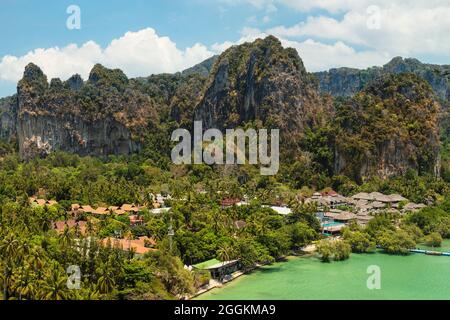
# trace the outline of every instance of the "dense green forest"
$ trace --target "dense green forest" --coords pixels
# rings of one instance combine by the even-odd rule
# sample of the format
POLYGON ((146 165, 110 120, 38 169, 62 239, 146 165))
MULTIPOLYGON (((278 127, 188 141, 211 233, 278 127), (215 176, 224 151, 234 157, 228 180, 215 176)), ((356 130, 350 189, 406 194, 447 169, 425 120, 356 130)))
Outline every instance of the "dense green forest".
POLYGON ((400 193, 417 201, 433 200, 440 205, 412 215, 400 222, 400 217, 388 216, 376 217, 364 231, 354 225, 345 234, 346 244, 338 248, 320 248, 320 254, 328 250, 335 260, 341 260, 349 256, 345 253, 350 247, 353 252, 364 252, 372 250, 375 244, 384 245, 390 253, 402 253, 416 241, 435 241, 450 236, 450 217, 448 213, 448 185, 445 181, 419 175, 411 170, 408 174, 387 180, 376 179, 360 184, 339 176, 318 176, 311 172, 303 171, 315 183, 298 188, 298 180, 290 176, 296 165, 285 167, 279 175, 272 177, 260 177, 258 169, 247 165, 226 170, 205 165, 162 168, 157 163, 139 155, 118 158, 100 159, 57 152, 44 159, 37 158, 28 162, 20 161, 14 147, 3 145, 4 153, 0 164, 1 208, 0 214, 1 286, 4 299, 163 299, 180 298, 193 293, 209 279, 209 275, 199 271, 190 272, 184 269, 185 264, 190 265, 213 258, 225 260, 240 258, 245 268, 251 268, 257 263, 270 263, 287 255, 298 252, 301 247, 321 238, 314 206, 302 205, 295 197, 299 195, 307 196, 313 193, 313 186, 328 185, 345 194, 368 190, 400 193), (72 203, 90 204, 94 206, 120 205, 124 203, 150 204, 149 194, 157 192, 174 196, 169 205, 173 208, 169 214, 155 215, 143 210, 144 225, 131 228, 127 218, 112 216, 97 219, 81 217, 89 222, 86 235, 73 229, 58 233, 52 228, 53 222, 67 219, 67 211, 72 203), (156 250, 141 257, 123 251, 111 244, 105 246, 98 243, 100 238, 113 237, 118 231, 130 238, 147 235, 157 240, 156 250), (67 290, 67 268, 72 264, 81 268, 82 282, 81 290, 67 290), (29 207, 28 196, 44 193, 46 198, 58 200, 57 206, 47 208, 29 207), (224 197, 251 198, 249 206, 222 208, 219 203, 224 197), (289 204, 294 212, 287 216, 281 216, 261 204, 289 204), (169 249, 167 233, 169 226, 173 226, 175 232, 173 250, 169 249), (244 226, 237 227, 235 221, 244 221, 244 226), (396 231, 396 226, 400 223, 402 232, 396 231))
POLYGON ((351 253, 373 252, 378 246, 388 254, 405 254, 419 242, 439 246, 443 238, 450 238, 450 170, 449 125, 446 101, 439 101, 429 83, 415 74, 386 75, 367 86, 354 96, 334 99, 319 94, 314 76, 306 72, 298 55, 293 49, 284 49, 274 36, 253 43, 231 48, 215 60, 208 73, 157 75, 146 78, 128 79, 122 71, 95 65, 86 83, 75 76, 65 82, 53 78, 48 85, 46 76, 35 64, 28 65, 16 96, 0 101, 0 115, 6 114, 9 126, 0 145, 0 285, 3 299, 179 299, 188 297, 209 281, 209 274, 199 270, 190 271, 184 267, 215 258, 224 261, 239 259, 245 271, 259 264, 271 263, 292 254, 299 254, 304 246, 315 242, 323 262, 347 260, 351 253), (261 176, 259 167, 251 165, 173 165, 170 159, 171 133, 180 127, 190 129, 195 119, 203 120, 205 127, 262 128, 282 128, 280 170, 276 176, 261 176), (397 193, 416 203, 426 203, 429 207, 404 216, 381 212, 365 228, 351 224, 343 233, 343 241, 323 241, 316 206, 304 204, 303 200, 315 192, 331 189, 348 196, 361 192, 397 193), (86 223, 86 231, 66 227, 61 233, 54 229, 55 223, 72 219, 68 212, 73 204, 89 205, 95 208, 132 204, 146 206, 139 214, 144 224, 132 226, 128 216, 111 214, 102 216, 81 215, 75 218, 86 223), (155 240, 154 249, 143 255, 123 251, 108 239, 118 235, 129 240, 145 236, 155 240), (81 290, 70 290, 67 286, 69 266, 79 266, 81 273, 81 290), (153 194, 172 195, 165 203, 172 210, 160 213, 152 213, 153 194), (28 199, 32 196, 58 201, 57 205, 46 207, 31 206, 28 199), (250 205, 225 207, 220 204, 223 199, 245 199, 250 205), (285 216, 277 214, 269 205, 288 205, 293 212, 285 216), (82 136, 87 130, 94 139, 86 142, 82 136), (115 132, 120 139, 109 136, 106 132, 115 132), (46 139, 45 143, 35 140, 36 136, 46 139), (172 239, 168 234, 171 229, 175 232, 172 239))

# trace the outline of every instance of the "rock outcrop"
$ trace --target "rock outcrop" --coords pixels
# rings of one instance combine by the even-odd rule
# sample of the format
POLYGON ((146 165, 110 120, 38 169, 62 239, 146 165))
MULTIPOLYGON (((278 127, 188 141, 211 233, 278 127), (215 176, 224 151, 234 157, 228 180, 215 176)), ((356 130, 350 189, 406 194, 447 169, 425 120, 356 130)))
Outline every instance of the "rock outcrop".
POLYGON ((278 128, 283 140, 282 146, 288 149, 295 145, 303 134, 305 127, 311 127, 318 122, 324 113, 327 102, 322 99, 317 92, 311 75, 305 69, 303 63, 296 50, 290 48, 284 49, 279 40, 274 37, 270 36, 264 39, 259 39, 254 42, 232 47, 226 51, 218 58, 213 67, 200 101, 195 110, 194 119, 202 121, 204 129, 213 128, 224 129, 242 126, 250 122, 261 125, 267 129, 278 128))
POLYGON ((277 38, 271 36, 254 42, 231 47, 222 54, 181 73, 155 75, 145 78, 128 79, 122 71, 107 69, 100 65, 94 66, 87 81, 75 74, 65 82, 54 78, 49 83, 44 73, 33 63, 25 68, 23 79, 19 82, 17 95, 0 100, 0 138, 12 141, 17 138, 20 154, 25 159, 46 155, 57 150, 92 156, 127 155, 142 150, 156 159, 170 155, 170 133, 177 127, 191 128, 194 120, 202 121, 204 130, 212 128, 224 129, 250 126, 254 128, 281 129, 281 163, 294 163, 299 159, 312 159, 318 169, 331 174, 343 174, 361 181, 373 176, 388 177, 414 169, 421 173, 439 173, 439 140, 440 106, 436 100, 449 99, 449 66, 425 65, 416 60, 397 58, 381 68, 376 67, 365 70, 342 68, 314 75, 307 72, 296 50, 283 47, 277 38), (331 95, 321 93, 347 97, 332 100, 331 95))
POLYGON ((441 113, 441 107, 436 96, 430 86, 424 80, 413 74, 389 75, 379 79, 353 97, 337 104, 335 124, 337 128, 335 155, 335 173, 350 176, 356 180, 363 181, 374 176, 385 178, 406 173, 407 169, 413 169, 422 174, 430 174, 439 175, 440 165, 440 147, 439 124, 441 113))
POLYGON ((9 142, 17 138, 17 115, 18 111, 17 104, 17 96, 16 95, 0 99, 0 138, 9 142))
POLYGON ((140 133, 147 125, 151 117, 156 123, 158 118, 151 100, 148 96, 129 88, 126 76, 119 70, 110 70, 98 65, 94 67, 87 82, 83 83, 82 79, 77 75, 70 78, 65 84, 58 79, 53 79, 48 86, 47 78, 35 64, 29 64, 25 70, 23 79, 18 83, 17 106, 17 132, 20 154, 23 158, 27 159, 37 156, 44 156, 53 151, 60 150, 85 155, 104 156, 112 154, 123 155, 134 153, 140 149, 140 133))

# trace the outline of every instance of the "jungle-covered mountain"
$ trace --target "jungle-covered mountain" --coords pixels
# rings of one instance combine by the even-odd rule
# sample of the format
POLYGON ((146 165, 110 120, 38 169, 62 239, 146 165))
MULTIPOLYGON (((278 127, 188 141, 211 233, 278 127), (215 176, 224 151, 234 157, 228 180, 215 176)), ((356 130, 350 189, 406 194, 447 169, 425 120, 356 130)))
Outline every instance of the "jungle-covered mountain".
POLYGON ((0 137, 16 144, 22 158, 29 159, 59 150, 85 155, 99 156, 140 154, 161 166, 168 166, 171 146, 170 133, 180 126, 191 130, 194 120, 202 121, 204 129, 215 127, 220 129, 252 126, 258 128, 279 128, 281 135, 281 175, 302 185, 309 175, 344 175, 360 181, 376 176, 383 178, 405 173, 409 168, 423 175, 440 175, 442 148, 446 143, 446 111, 442 106, 448 102, 449 66, 424 65, 416 60, 397 58, 381 68, 375 67, 367 70, 339 69, 314 74, 307 72, 297 50, 283 47, 277 37, 269 37, 229 48, 225 52, 181 73, 153 75, 145 78, 128 79, 120 69, 111 70, 99 65, 94 66, 86 82, 77 74, 64 82, 59 79, 48 79, 38 66, 30 64, 26 67, 16 95, 0 100, 0 137))

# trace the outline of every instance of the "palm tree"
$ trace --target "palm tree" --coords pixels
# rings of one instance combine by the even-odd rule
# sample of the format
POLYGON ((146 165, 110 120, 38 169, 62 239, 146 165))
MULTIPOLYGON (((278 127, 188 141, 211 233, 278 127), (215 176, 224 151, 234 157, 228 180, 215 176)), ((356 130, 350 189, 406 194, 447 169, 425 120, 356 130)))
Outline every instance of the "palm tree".
POLYGON ((103 294, 107 294, 107 293, 111 292, 115 285, 115 282, 113 272, 107 268, 99 278, 97 284, 98 291, 103 294))
POLYGON ((72 239, 70 230, 67 224, 63 232, 59 237, 59 241, 61 245, 63 248, 67 248, 70 246, 72 239))
POLYGON ((53 262, 44 280, 41 280, 39 290, 39 294, 42 299, 49 300, 64 300, 69 298, 70 294, 69 290, 67 286, 67 277, 62 271, 58 263, 57 262, 53 262))
POLYGON ((15 234, 11 232, 7 234, 7 235, 0 243, 0 256, 4 257, 5 263, 4 268, 4 272, 2 277, 3 283, 3 299, 7 300, 9 296, 8 291, 9 286, 11 282, 12 271, 16 260, 19 255, 19 251, 20 243, 15 234))
POLYGON ((33 297, 35 290, 35 280, 32 272, 29 265, 25 265, 25 266, 15 269, 12 278, 13 278, 11 286, 12 290, 19 296, 19 300, 22 300, 23 296, 24 298, 29 299, 33 297))
POLYGON ((222 244, 219 248, 217 252, 218 257, 220 261, 224 262, 232 260, 232 259, 234 256, 234 251, 232 246, 228 244, 222 244))

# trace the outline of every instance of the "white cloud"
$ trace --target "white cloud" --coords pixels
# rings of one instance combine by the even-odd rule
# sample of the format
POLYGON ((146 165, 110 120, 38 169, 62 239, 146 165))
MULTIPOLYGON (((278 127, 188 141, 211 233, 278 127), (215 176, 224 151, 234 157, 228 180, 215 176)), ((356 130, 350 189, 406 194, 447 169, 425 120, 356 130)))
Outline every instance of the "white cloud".
POLYGON ((369 51, 357 51, 351 47, 339 41, 332 44, 325 44, 309 39, 302 42, 283 40, 282 42, 284 46, 296 48, 303 61, 308 71, 322 71, 338 67, 348 67, 361 69, 373 66, 379 66, 388 62, 392 57, 389 53, 367 50, 369 51))
POLYGON ((368 28, 368 21, 375 16, 365 10, 353 9, 346 13, 341 20, 325 16, 309 16, 305 22, 301 22, 291 27, 280 26, 270 29, 269 33, 283 37, 312 37, 318 39, 327 39, 338 40, 353 44, 365 46, 378 51, 388 51, 395 55, 449 55, 450 49, 450 2, 443 6, 427 8, 423 6, 410 7, 406 5, 391 4, 384 7, 379 7, 380 29, 368 28))
MULTIPOLYGON (((327 11, 331 13, 337 13, 346 12, 352 10, 364 10, 368 7, 374 5, 386 7, 394 3, 396 0, 220 0, 221 2, 233 5, 244 3, 249 3, 258 9, 271 8, 274 10, 281 6, 291 8, 303 12, 307 12, 319 9, 327 11)), ((433 8, 439 6, 448 5, 448 0, 402 0, 397 2, 407 7, 424 8, 433 8)))
POLYGON ((280 25, 265 31, 267 33, 290 39, 311 39, 322 42, 341 42, 371 51, 377 51, 380 55, 387 51, 391 55, 397 55, 413 57, 420 56, 450 57, 450 0, 333 0, 221 0, 232 4, 247 3, 258 9, 263 9, 268 6, 298 11, 307 14, 307 18, 291 26, 280 25), (377 19, 376 15, 379 15, 379 28, 370 28, 370 23, 377 19), (379 9, 378 13, 370 10, 374 9, 379 9))
MULTIPOLYGON (((342 67, 365 68, 378 65, 382 65, 389 61, 392 57, 389 53, 372 50, 362 51, 358 51, 340 41, 330 44, 326 44, 310 39, 303 41, 297 41, 284 38, 279 38, 284 48, 291 47, 296 49, 302 59, 307 70, 311 72, 327 70, 331 68, 342 67)), ((221 44, 217 43, 212 47, 215 52, 219 53, 227 49, 231 46, 253 41, 259 38, 264 38, 270 35, 254 28, 244 28, 241 33, 242 37, 237 41, 233 43, 228 41, 221 44)))
POLYGON ((26 65, 31 62, 39 65, 49 78, 59 77, 65 79, 76 73, 81 74, 83 78, 87 78, 90 71, 95 63, 101 63, 109 67, 122 69, 129 77, 144 76, 156 73, 181 71, 214 55, 207 47, 201 44, 196 44, 184 50, 178 49, 175 43, 167 37, 161 37, 157 35, 154 29, 148 28, 135 32, 128 32, 119 39, 114 39, 104 50, 92 40, 80 46, 71 44, 63 48, 56 47, 44 49, 37 49, 29 52, 23 56, 18 57, 9 55, 3 57, 0 61, 0 80, 15 82, 21 78, 26 65))

